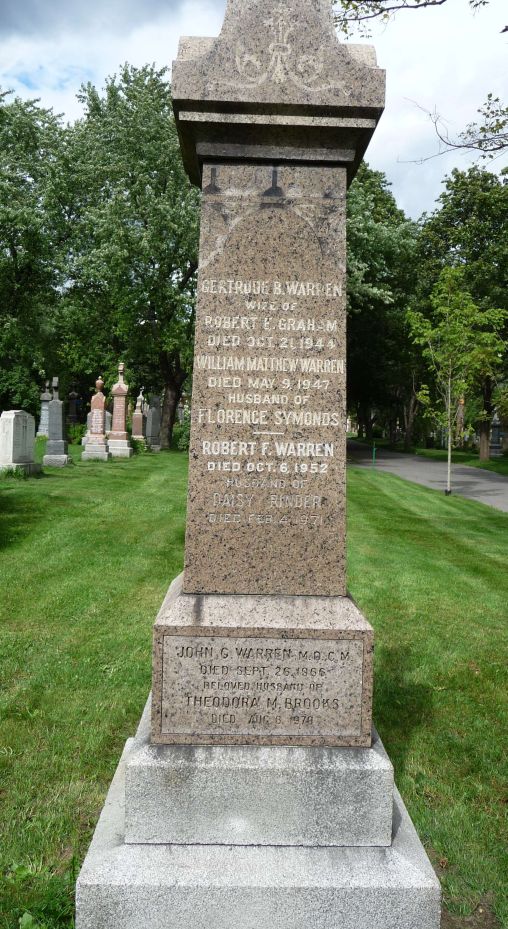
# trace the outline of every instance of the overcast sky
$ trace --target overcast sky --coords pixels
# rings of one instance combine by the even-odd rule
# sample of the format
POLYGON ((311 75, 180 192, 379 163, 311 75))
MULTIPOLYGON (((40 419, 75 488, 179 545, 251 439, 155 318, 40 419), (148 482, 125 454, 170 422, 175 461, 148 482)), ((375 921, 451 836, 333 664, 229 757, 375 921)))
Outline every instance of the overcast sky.
MULTIPOLYGON (((432 124, 425 111, 437 111, 446 121, 450 135, 456 134, 472 120, 489 91, 508 101, 508 34, 500 31, 508 22, 508 0, 490 0, 489 6, 473 15, 466 0, 448 0, 442 8, 402 13, 386 27, 377 26, 370 41, 376 46, 379 64, 387 70, 387 107, 366 156, 371 166, 385 171, 400 206, 416 218, 425 210, 432 210, 444 176, 455 166, 463 168, 472 162, 472 156, 454 152, 416 164, 418 160, 431 156, 439 149, 432 124)), ((82 114, 76 95, 81 83, 89 80, 101 88, 107 75, 113 74, 124 60, 139 66, 152 61, 158 66, 168 65, 175 56, 179 35, 217 35, 223 19, 225 0, 0 0, 0 87, 13 90, 23 98, 41 97, 42 103, 72 120, 82 114)), ((498 170, 508 164, 508 155, 489 164, 490 170, 498 170)))

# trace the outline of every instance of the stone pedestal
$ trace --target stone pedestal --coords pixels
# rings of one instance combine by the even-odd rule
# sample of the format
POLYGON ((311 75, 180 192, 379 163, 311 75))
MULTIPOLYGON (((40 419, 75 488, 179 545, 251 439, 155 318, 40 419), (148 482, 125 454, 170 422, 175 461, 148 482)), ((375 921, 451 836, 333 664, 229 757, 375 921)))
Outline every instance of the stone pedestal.
POLYGON ((34 462, 35 420, 33 416, 21 410, 3 411, 0 418, 0 470, 19 470, 31 474, 38 473, 42 467, 34 462))
POLYGON ((64 437, 65 433, 64 404, 59 398, 58 389, 58 378, 53 378, 53 398, 48 405, 48 440, 46 446, 45 454, 43 458, 43 466, 63 467, 70 463, 71 459, 68 454, 68 447, 67 442, 64 437))
POLYGON ((214 746, 196 749, 189 746, 149 746, 149 708, 148 704, 135 739, 128 740, 77 884, 76 929, 224 929, 257 929, 261 926, 298 929, 438 929, 440 917, 440 887, 393 782, 391 766, 376 734, 371 749, 214 746))

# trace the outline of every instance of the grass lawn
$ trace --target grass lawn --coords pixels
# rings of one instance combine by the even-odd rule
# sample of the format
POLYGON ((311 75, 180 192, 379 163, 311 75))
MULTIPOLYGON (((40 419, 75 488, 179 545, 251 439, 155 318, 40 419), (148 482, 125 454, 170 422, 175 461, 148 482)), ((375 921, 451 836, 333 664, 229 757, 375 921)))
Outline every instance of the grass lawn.
MULTIPOLYGON (((25 481, 10 478, 0 481, 1 662, 0 813, 4 840, 1 854, 0 929, 41 929, 71 928, 73 884, 125 740, 133 733, 150 687, 151 627, 168 585, 181 568, 184 538, 186 459, 182 453, 163 453, 104 463, 84 462, 25 481)), ((351 592, 376 629, 375 721, 395 766, 397 782, 421 837, 439 869, 448 909, 464 916, 481 904, 494 910, 501 926, 508 927, 508 776, 506 758, 508 650, 507 635, 508 573, 506 569, 507 515, 457 497, 449 498, 386 474, 353 468, 349 470, 349 579, 351 592)))

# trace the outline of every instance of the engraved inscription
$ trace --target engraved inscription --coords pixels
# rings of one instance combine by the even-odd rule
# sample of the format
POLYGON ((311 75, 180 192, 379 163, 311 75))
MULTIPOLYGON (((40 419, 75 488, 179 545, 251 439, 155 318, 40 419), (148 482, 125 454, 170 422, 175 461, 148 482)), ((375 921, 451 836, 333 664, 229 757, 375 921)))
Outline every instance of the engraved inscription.
POLYGON ((165 635, 163 650, 162 731, 167 734, 184 735, 204 734, 242 736, 268 733, 277 736, 319 736, 332 738, 338 734, 356 736, 361 735, 361 716, 363 644, 360 639, 335 639, 165 635))
POLYGON ((345 411, 346 407, 344 218, 345 176, 336 169, 223 165, 205 168, 191 421, 189 496, 184 590, 191 592, 283 593, 345 595, 344 558, 345 517, 345 411), (283 559, 288 547, 292 552, 292 572, 298 576, 291 580, 283 559), (211 571, 208 554, 212 540, 217 555, 211 571), (310 545, 315 554, 312 574, 308 569, 310 545), (229 564, 232 551, 237 554, 233 577, 229 564))

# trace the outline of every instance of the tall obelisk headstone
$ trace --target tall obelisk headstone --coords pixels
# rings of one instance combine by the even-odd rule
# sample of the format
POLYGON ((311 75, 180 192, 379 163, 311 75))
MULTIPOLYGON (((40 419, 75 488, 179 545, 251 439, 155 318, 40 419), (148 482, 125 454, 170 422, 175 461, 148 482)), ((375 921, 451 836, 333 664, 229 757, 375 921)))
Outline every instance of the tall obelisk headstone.
POLYGON ((63 401, 59 397, 58 378, 54 376, 52 384, 53 397, 48 406, 48 439, 43 460, 43 466, 63 467, 72 461, 68 454, 68 446, 65 436, 65 428, 64 405, 63 401))
POLYGON ((82 460, 107 460, 112 456, 108 450, 105 431, 106 427, 105 410, 105 396, 103 392, 104 382, 101 376, 96 380, 96 392, 92 398, 91 403, 91 416, 90 429, 87 439, 86 445, 82 455, 82 460))
POLYGON ((112 429, 108 437, 108 449, 113 457, 132 457, 133 451, 126 428, 128 386, 125 382, 124 377, 125 365, 121 362, 118 369, 119 375, 118 381, 112 389, 113 401, 113 406, 112 429))
POLYGON ((165 925, 174 929, 309 929, 439 929, 439 886, 393 784, 393 770, 376 733, 371 734, 372 629, 345 592, 345 194, 382 111, 385 82, 372 50, 339 45, 333 29, 330 0, 229 0, 219 39, 182 39, 171 84, 185 165, 203 193, 197 305, 185 573, 171 587, 154 626, 154 668, 151 728, 146 711, 135 739, 127 748, 78 883, 76 929, 142 929, 165 925))

